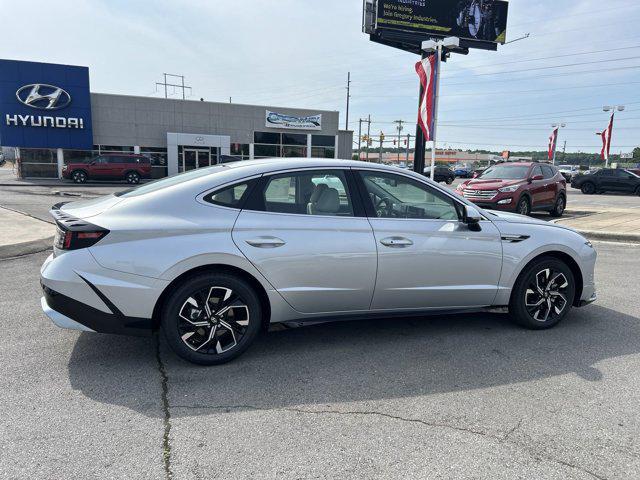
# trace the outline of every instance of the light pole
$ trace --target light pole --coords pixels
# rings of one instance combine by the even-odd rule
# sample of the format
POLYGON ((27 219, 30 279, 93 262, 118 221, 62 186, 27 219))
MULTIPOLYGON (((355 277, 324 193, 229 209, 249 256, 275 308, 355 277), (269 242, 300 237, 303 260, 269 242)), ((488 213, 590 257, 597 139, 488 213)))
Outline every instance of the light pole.
POLYGON ((606 163, 605 165, 608 169, 609 165, 609 158, 608 151, 610 150, 612 133, 613 127, 613 123, 615 112, 617 111, 621 112, 625 110, 625 105, 614 105, 612 106, 604 106, 603 109, 604 112, 608 112, 611 111, 611 116, 610 123, 607 129, 609 130, 608 146, 606 158, 606 163))
POLYGON ((552 124, 552 128, 556 129, 557 127, 558 131, 558 135, 556 137, 554 144, 554 148, 552 162, 554 166, 556 162, 556 154, 559 137, 559 133, 561 128, 565 128, 566 127, 566 123, 558 123, 556 124, 552 124))
MULTIPOLYGON (((439 99, 439 91, 442 56, 445 49, 457 48, 460 44, 460 39, 456 37, 448 37, 441 40, 430 40, 422 42, 421 48, 424 53, 435 52, 436 60, 436 73, 434 89, 433 122, 433 131, 431 132, 432 148, 430 177, 433 181, 435 175, 436 143, 437 119, 439 99)), ((424 164, 424 140, 422 130, 418 127, 416 133, 416 150, 414 162, 414 167, 423 168, 424 164), (422 153, 418 155, 418 148, 422 149, 422 153)), ((422 100, 422 90, 420 97, 422 100)), ((417 173, 424 173, 422 171, 417 173)))

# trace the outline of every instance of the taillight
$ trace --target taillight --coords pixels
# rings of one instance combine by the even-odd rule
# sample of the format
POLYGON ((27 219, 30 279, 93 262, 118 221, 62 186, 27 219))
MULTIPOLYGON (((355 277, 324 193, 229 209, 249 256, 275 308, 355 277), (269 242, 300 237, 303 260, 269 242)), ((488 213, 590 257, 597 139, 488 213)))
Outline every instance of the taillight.
POLYGON ((90 247, 106 236, 110 231, 102 229, 93 231, 76 231, 64 230, 57 228, 54 244, 58 249, 67 250, 72 250, 90 247))

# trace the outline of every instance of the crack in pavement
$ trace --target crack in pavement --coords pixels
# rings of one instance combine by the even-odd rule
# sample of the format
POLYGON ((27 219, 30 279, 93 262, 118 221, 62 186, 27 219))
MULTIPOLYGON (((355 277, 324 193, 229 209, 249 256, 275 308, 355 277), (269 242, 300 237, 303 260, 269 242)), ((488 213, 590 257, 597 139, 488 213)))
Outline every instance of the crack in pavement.
POLYGON ((251 405, 172 405, 176 409, 222 410, 228 413, 233 410, 278 411, 307 414, 321 415, 370 416, 377 416, 407 423, 418 424, 429 427, 447 429, 471 434, 492 439, 502 444, 508 444, 524 451, 533 458, 537 460, 544 460, 580 471, 598 480, 607 480, 607 478, 578 465, 543 454, 528 446, 509 439, 523 424, 524 419, 520 419, 517 423, 502 436, 491 434, 480 430, 438 422, 430 422, 422 419, 408 418, 377 411, 352 411, 330 410, 310 410, 292 407, 272 408, 259 407, 251 405))
POLYGON ((172 480, 173 476, 171 465, 171 445, 170 441, 171 421, 170 407, 168 397, 168 377, 165 366, 162 360, 160 352, 160 343, 158 335, 155 336, 156 350, 156 358, 161 379, 161 396, 163 416, 163 427, 162 450, 163 463, 166 480, 172 480))

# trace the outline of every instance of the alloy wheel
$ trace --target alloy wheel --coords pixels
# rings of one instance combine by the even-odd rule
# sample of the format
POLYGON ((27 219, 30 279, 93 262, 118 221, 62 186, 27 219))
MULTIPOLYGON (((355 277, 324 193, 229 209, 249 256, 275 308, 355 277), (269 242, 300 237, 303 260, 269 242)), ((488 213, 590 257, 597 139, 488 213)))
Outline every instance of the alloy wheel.
POLYGON ((565 200, 563 196, 559 196, 559 197, 556 203, 556 208, 555 210, 556 214, 560 216, 564 212, 565 208, 565 200))
POLYGON ((197 291, 191 294, 182 305, 178 314, 178 332, 185 345, 194 351, 206 354, 222 354, 236 347, 248 329, 250 318, 249 308, 244 300, 235 292, 229 288, 218 286, 211 286, 197 291))
POLYGON ((536 274, 527 286, 525 293, 525 306, 527 311, 532 318, 539 322, 546 322, 560 316, 565 309, 569 305, 568 292, 570 285, 564 273, 555 270, 551 268, 546 268, 536 274))
POLYGON ((527 216, 529 213, 529 204, 527 200, 526 199, 522 199, 518 205, 518 213, 522 215, 527 216))
POLYGON ((76 183, 84 183, 86 180, 86 175, 82 172, 76 172, 73 174, 73 178, 76 183))
POLYGON ((131 173, 130 172, 127 176, 127 182, 133 184, 138 183, 139 180, 137 174, 131 173))

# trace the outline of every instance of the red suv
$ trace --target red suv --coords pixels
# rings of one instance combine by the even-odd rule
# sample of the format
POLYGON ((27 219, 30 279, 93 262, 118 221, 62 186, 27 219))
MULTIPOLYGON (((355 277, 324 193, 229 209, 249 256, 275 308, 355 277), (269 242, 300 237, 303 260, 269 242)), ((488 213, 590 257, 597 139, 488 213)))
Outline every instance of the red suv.
POLYGON ((457 187, 457 192, 483 208, 515 212, 526 216, 533 211, 548 211, 553 217, 561 217, 565 209, 567 200, 566 191, 566 180, 556 167, 548 164, 532 162, 525 163, 504 163, 495 165, 487 169, 475 179, 465 181, 457 187))
POLYGON ((139 183, 141 178, 151 178, 151 166, 150 159, 145 156, 137 154, 114 154, 109 153, 100 155, 87 163, 74 163, 64 164, 62 172, 64 178, 71 179, 76 183, 85 183, 87 179, 102 180, 125 180, 131 184, 135 184, 139 183))

